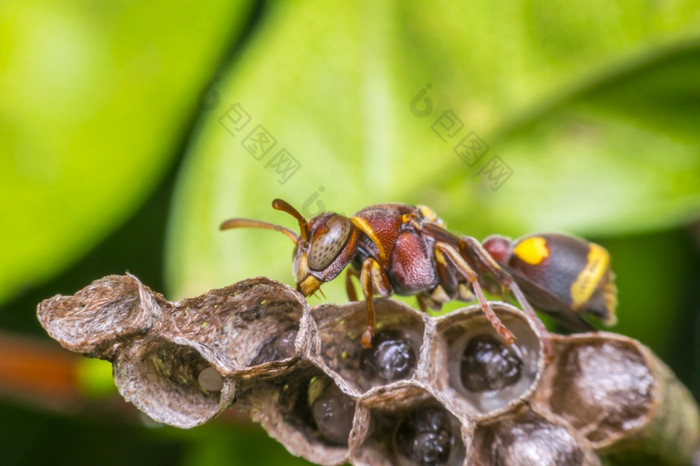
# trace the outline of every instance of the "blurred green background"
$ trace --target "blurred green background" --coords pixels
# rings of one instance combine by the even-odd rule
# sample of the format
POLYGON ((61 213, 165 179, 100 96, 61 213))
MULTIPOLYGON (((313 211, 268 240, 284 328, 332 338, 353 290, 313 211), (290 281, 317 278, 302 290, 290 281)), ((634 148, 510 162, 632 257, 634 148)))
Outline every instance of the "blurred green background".
MULTIPOLYGON (((534 231, 566 231, 596 240, 610 250, 619 289, 618 332, 637 338, 655 350, 699 398, 700 232, 700 6, 698 1, 557 1, 523 0, 508 2, 264 2, 205 0, 197 3, 170 1, 5 0, 0 5, 0 342, 0 464, 302 464, 258 428, 228 417, 189 431, 155 426, 121 404, 111 385, 108 366, 66 359, 71 385, 63 398, 51 391, 52 367, 23 357, 25 343, 62 354, 39 327, 35 315, 36 303, 57 293, 71 294, 101 276, 130 272, 174 300, 261 274, 292 284, 290 243, 280 234, 256 230, 219 233, 218 225, 228 217, 251 217, 295 227, 292 218, 269 208, 271 199, 281 196, 310 217, 325 209, 350 214, 369 204, 389 201, 428 204, 455 230, 481 239, 495 232, 515 237, 534 231), (16 382, 39 366, 33 385, 45 381, 49 389, 33 391, 16 382)), ((345 301, 341 279, 323 287, 329 300, 345 301)))

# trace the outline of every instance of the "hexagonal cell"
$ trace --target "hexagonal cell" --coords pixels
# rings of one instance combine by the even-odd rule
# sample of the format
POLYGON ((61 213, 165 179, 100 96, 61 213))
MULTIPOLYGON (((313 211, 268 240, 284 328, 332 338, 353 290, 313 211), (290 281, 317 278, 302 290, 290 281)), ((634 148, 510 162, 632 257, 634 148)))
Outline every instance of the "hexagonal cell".
MULTIPOLYGON (((369 412, 369 424, 364 427, 363 439, 351 453, 353 463, 373 465, 385 464, 408 465, 462 465, 466 457, 466 445, 470 442, 469 434, 471 427, 463 428, 459 419, 425 389, 407 386, 400 389, 404 393, 389 394, 382 393, 381 400, 369 394, 361 399, 361 406, 369 412)), ((389 387, 386 392, 392 391, 389 387)))
POLYGON ((635 457, 640 463, 687 464, 700 445, 700 414, 691 394, 653 353, 638 342, 623 336, 602 332, 568 336, 555 336, 554 343, 558 358, 548 369, 534 399, 548 405, 550 409, 567 420, 591 441, 601 453, 619 455, 624 458, 635 457))
POLYGON ((517 413, 505 415, 482 425, 477 426, 472 447, 472 456, 468 464, 477 465, 540 466, 579 465, 597 465, 601 463, 587 441, 581 437, 571 427, 549 419, 526 408, 522 408, 517 413))
POLYGON ((304 336, 309 332, 309 319, 304 317, 307 306, 303 296, 286 285, 260 277, 242 281, 225 288, 212 290, 201 296, 180 301, 157 329, 159 334, 176 336, 178 340, 194 346, 224 374, 240 376, 266 374, 272 377, 276 370, 282 370, 291 364, 293 358, 301 353, 309 338, 304 336))
POLYGON ((323 376, 318 376, 310 379, 307 391, 307 402, 311 409, 311 413, 318 432, 324 439, 331 443, 347 447, 352 427, 356 403, 353 399, 344 394, 330 378, 323 376))
POLYGON ((152 291, 132 275, 113 275, 97 280, 71 296, 57 295, 40 303, 37 309, 37 315, 41 324, 51 336, 68 349, 104 359, 112 359, 119 339, 147 331, 162 314, 162 307, 169 311, 171 305, 159 294, 152 291))
POLYGON ((354 386, 362 391, 400 380, 410 379, 415 374, 419 359, 425 325, 424 315, 400 302, 386 299, 373 299, 373 305, 376 315, 376 329, 371 348, 367 349, 362 348, 360 339, 367 325, 367 315, 364 301, 354 302, 339 306, 333 305, 321 305, 313 308, 312 315, 316 323, 321 344, 320 357, 324 364, 354 386))
POLYGON ((348 443, 353 423, 356 403, 352 396, 339 387, 331 378, 318 368, 306 362, 299 362, 273 378, 249 378, 241 381, 238 387, 236 408, 249 413, 256 422, 260 422, 267 432, 285 446, 289 452, 320 464, 336 464, 346 461, 348 453, 348 443))
POLYGON ((432 351, 432 377, 440 392, 453 402, 458 412, 494 415, 519 403, 531 394, 540 376, 544 364, 541 343, 533 325, 520 310, 508 304, 491 301, 491 306, 507 328, 513 332, 518 340, 512 345, 506 345, 496 332, 478 305, 473 305, 438 319, 432 351))
POLYGON ((122 396, 156 421, 183 428, 190 428, 208 421, 232 403, 234 392, 234 382, 223 377, 208 363, 196 349, 157 338, 149 338, 135 341, 130 345, 119 352, 113 364, 115 383, 122 396))
POLYGON ((596 335, 584 339, 580 337, 563 346, 557 339, 558 357, 552 371, 552 386, 557 387, 550 392, 549 403, 552 411, 561 415, 587 436, 593 442, 600 442, 611 436, 618 436, 625 431, 635 428, 642 422, 651 405, 654 379, 651 372, 639 350, 626 342, 600 338, 596 335))

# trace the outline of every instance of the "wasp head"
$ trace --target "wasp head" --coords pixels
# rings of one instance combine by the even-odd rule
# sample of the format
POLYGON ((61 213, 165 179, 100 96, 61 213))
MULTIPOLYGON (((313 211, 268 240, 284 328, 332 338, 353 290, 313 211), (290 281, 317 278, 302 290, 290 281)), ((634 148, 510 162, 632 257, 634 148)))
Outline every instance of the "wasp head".
POLYGON ((300 232, 293 256, 293 268, 297 283, 297 289, 306 296, 313 294, 322 284, 335 278, 352 260, 355 254, 357 247, 358 234, 354 226, 347 217, 334 213, 325 213, 312 218, 308 223, 297 210, 284 201, 277 199, 273 203, 273 208, 284 211, 295 217, 299 224, 300 232))
POLYGON ((322 284, 333 279, 352 261, 357 249, 358 234, 356 229, 347 217, 334 213, 325 213, 313 218, 308 222, 297 210, 288 203, 280 199, 275 199, 272 204, 273 208, 290 214, 299 222, 299 235, 287 228, 261 221, 246 219, 234 219, 228 220, 221 225, 221 229, 248 227, 271 229, 281 232, 290 238, 295 244, 293 256, 293 268, 297 283, 297 290, 307 297, 319 289, 322 284))

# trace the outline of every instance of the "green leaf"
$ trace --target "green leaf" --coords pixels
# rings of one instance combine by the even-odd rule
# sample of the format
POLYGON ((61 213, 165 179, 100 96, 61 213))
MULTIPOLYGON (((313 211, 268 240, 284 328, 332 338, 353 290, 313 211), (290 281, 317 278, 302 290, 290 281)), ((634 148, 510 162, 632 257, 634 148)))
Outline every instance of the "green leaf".
MULTIPOLYGON (((168 278, 171 290, 179 298, 261 273, 290 283, 290 243, 279 233, 256 230, 218 232, 218 225, 229 216, 257 218, 295 228, 294 219, 269 207, 273 197, 285 198, 309 218, 324 208, 349 215, 371 203, 398 201, 431 205, 455 231, 482 237, 491 233, 520 234, 533 230, 564 229, 585 234, 647 230, 686 222, 700 207, 697 83, 700 79, 697 58, 700 19, 692 2, 645 3, 620 1, 564 2, 522 1, 502 5, 487 2, 437 3, 404 2, 327 4, 319 1, 274 3, 241 60, 234 64, 220 84, 221 105, 204 120, 180 175, 169 231, 168 278), (453 148, 473 131, 490 149, 470 167, 459 158, 453 148), (267 153, 246 151, 246 139, 260 124, 276 143, 267 153), (493 161, 505 163, 513 173, 497 190, 488 168, 493 161), (289 179, 277 164, 282 148, 301 166, 289 179)), ((331 300, 345 300, 340 283, 323 288, 331 300)))
POLYGON ((652 349, 658 356, 672 364, 671 357, 678 346, 679 336, 673 333, 674 326, 687 326, 687 321, 682 321, 682 315, 692 315, 692 309, 687 309, 689 303, 685 297, 690 290, 686 286, 693 281, 689 278, 697 270, 692 262, 693 253, 685 232, 676 230, 649 234, 628 236, 610 239, 604 243, 611 255, 619 292, 618 323, 612 331, 636 338, 652 349))
MULTIPOLYGON (((227 425, 222 422, 215 422, 184 432, 188 440, 188 447, 180 463, 184 466, 197 466, 201 465, 212 466, 245 465, 273 466, 282 464, 292 466, 304 466, 312 464, 300 458, 291 456, 282 445, 271 438, 260 428, 247 425, 227 425)), ((174 435, 183 436, 183 431, 177 431, 174 435)))
POLYGON ((198 3, 156 1, 134 4, 126 2, 50 1, 29 2, 10 0, 0 4, 0 172, 0 210, 2 217, 0 267, 0 301, 50 276, 87 251, 136 208, 162 176, 183 138, 181 132, 194 109, 199 105, 198 95, 248 10, 247 2, 208 0, 198 3))
POLYGON ((97 399, 116 394, 117 389, 113 379, 112 370, 112 365, 110 362, 98 359, 88 358, 80 358, 77 370, 78 384, 83 393, 88 397, 97 399))
MULTIPOLYGON (((621 234, 654 230, 687 223, 700 214, 700 134, 697 130, 700 119, 700 92, 693 82, 700 76, 700 42, 696 41, 654 52, 642 59, 627 63, 584 86, 557 97, 529 114, 509 124, 491 138, 513 175, 496 192, 486 188, 493 182, 486 173, 477 179, 460 177, 459 160, 453 161, 454 169, 437 181, 449 187, 441 192, 443 203, 459 202, 466 194, 476 200, 473 210, 475 218, 485 218, 490 225, 517 234, 537 229, 574 231, 580 234, 621 234)), ((469 220, 458 220, 458 225, 468 227, 469 220)))

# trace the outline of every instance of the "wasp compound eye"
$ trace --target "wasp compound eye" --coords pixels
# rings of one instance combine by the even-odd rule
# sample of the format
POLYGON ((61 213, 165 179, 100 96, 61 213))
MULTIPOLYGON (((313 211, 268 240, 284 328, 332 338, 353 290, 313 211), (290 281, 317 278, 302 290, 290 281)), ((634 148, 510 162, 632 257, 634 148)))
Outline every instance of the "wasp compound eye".
POLYGON ((484 334, 472 338, 466 346, 461 363, 461 379, 466 389, 476 392, 499 390, 516 383, 520 379, 523 368, 523 361, 518 352, 518 348, 511 345, 507 345, 493 336, 484 334))
POLYGON ((391 382, 409 377, 416 365, 416 355, 411 342, 406 339, 399 336, 394 336, 384 337, 380 335, 375 339, 379 341, 374 348, 364 349, 362 352, 360 362, 360 369, 366 376, 370 377, 377 376, 386 382, 391 382))
POLYGON ((316 237, 311 239, 311 244, 308 255, 308 263, 310 269, 319 271, 325 269, 340 253, 347 242, 351 232, 352 226, 351 222, 346 218, 339 215, 335 215, 327 220, 326 224, 327 232, 321 234, 316 237))
POLYGON ((398 452, 406 457, 414 464, 425 466, 439 465, 446 464, 450 455, 451 446, 453 442, 451 425, 447 414, 442 410, 436 407, 428 407, 413 412, 403 420, 397 431, 396 443, 398 452))

